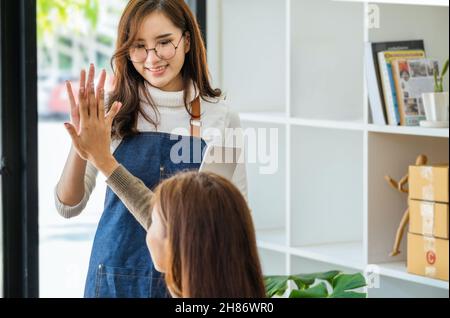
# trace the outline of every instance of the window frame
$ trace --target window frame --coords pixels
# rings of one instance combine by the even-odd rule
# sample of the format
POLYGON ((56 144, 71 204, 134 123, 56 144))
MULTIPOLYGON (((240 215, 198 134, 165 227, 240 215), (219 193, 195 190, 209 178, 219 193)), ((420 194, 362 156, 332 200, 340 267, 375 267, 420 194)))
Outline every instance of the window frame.
POLYGON ((20 0, 10 1, 0 0, 0 83, 1 175, 2 206, 3 266, 3 296, 7 298, 34 298, 39 296, 39 249, 38 220, 38 151, 37 147, 38 135, 37 125, 38 121, 37 112, 37 69, 36 0, 20 0))

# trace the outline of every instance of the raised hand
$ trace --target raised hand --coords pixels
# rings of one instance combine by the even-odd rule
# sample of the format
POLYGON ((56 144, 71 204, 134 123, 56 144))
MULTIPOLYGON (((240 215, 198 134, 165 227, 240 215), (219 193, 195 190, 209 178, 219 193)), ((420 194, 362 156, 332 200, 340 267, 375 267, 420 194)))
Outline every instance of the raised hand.
MULTIPOLYGON (((104 93, 104 87, 106 76, 104 69, 101 73, 96 92, 94 87, 95 67, 91 65, 88 78, 86 84, 83 80, 83 73, 81 77, 80 88, 78 96, 78 105, 74 109, 72 118, 76 117, 77 111, 79 115, 79 128, 77 129, 73 120, 72 123, 64 123, 71 137, 74 146, 80 157, 93 163, 102 173, 106 169, 110 168, 114 161, 110 151, 111 137, 111 129, 114 118, 119 111, 122 105, 120 102, 114 102, 109 112, 105 116, 104 93)), ((72 93, 71 104, 76 105, 72 93)))

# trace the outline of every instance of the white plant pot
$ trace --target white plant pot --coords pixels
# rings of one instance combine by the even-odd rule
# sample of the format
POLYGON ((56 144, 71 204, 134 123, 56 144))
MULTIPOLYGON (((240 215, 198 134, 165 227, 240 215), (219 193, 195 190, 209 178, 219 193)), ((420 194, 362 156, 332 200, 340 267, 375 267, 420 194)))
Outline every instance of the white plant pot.
POLYGON ((425 93, 422 95, 424 106, 425 113, 427 121, 434 122, 449 122, 449 92, 444 92, 442 93, 425 93))

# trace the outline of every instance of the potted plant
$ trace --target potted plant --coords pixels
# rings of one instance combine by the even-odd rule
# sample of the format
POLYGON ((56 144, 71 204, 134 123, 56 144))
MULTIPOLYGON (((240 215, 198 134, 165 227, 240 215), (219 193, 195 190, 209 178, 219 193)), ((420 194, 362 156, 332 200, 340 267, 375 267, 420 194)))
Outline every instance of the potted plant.
POLYGON ((363 275, 359 273, 355 274, 344 274, 339 271, 328 271, 330 272, 307 274, 303 274, 283 276, 265 276, 265 283, 267 296, 271 298, 277 296, 284 296, 288 288, 288 282, 292 280, 296 288, 293 288, 289 295, 289 298, 367 298, 367 293, 356 290, 367 286, 366 281, 363 275))
POLYGON ((448 70, 449 64, 448 58, 443 67, 441 75, 437 69, 434 70, 434 74, 435 84, 434 93, 424 93, 422 96, 424 105, 425 113, 427 120, 423 125, 431 127, 448 127, 449 117, 449 95, 448 91, 444 93, 444 78, 448 70))

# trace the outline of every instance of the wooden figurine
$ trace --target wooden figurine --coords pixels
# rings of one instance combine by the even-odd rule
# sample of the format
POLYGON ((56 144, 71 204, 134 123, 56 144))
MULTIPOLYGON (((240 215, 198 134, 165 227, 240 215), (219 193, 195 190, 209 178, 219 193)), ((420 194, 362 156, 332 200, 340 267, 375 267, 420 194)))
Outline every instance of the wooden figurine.
MULTIPOLYGON (((404 231, 409 222, 409 206, 405 212, 402 218, 396 234, 396 237, 392 252, 390 254, 391 257, 398 255, 400 252, 399 248, 404 234, 404 231)), ((398 183, 389 176, 385 176, 386 181, 395 189, 401 193, 409 193, 409 189, 405 187, 408 182, 409 176, 407 173, 398 183)), ((421 155, 417 157, 415 165, 420 166, 426 165, 428 161, 427 157, 425 155, 421 155)))

